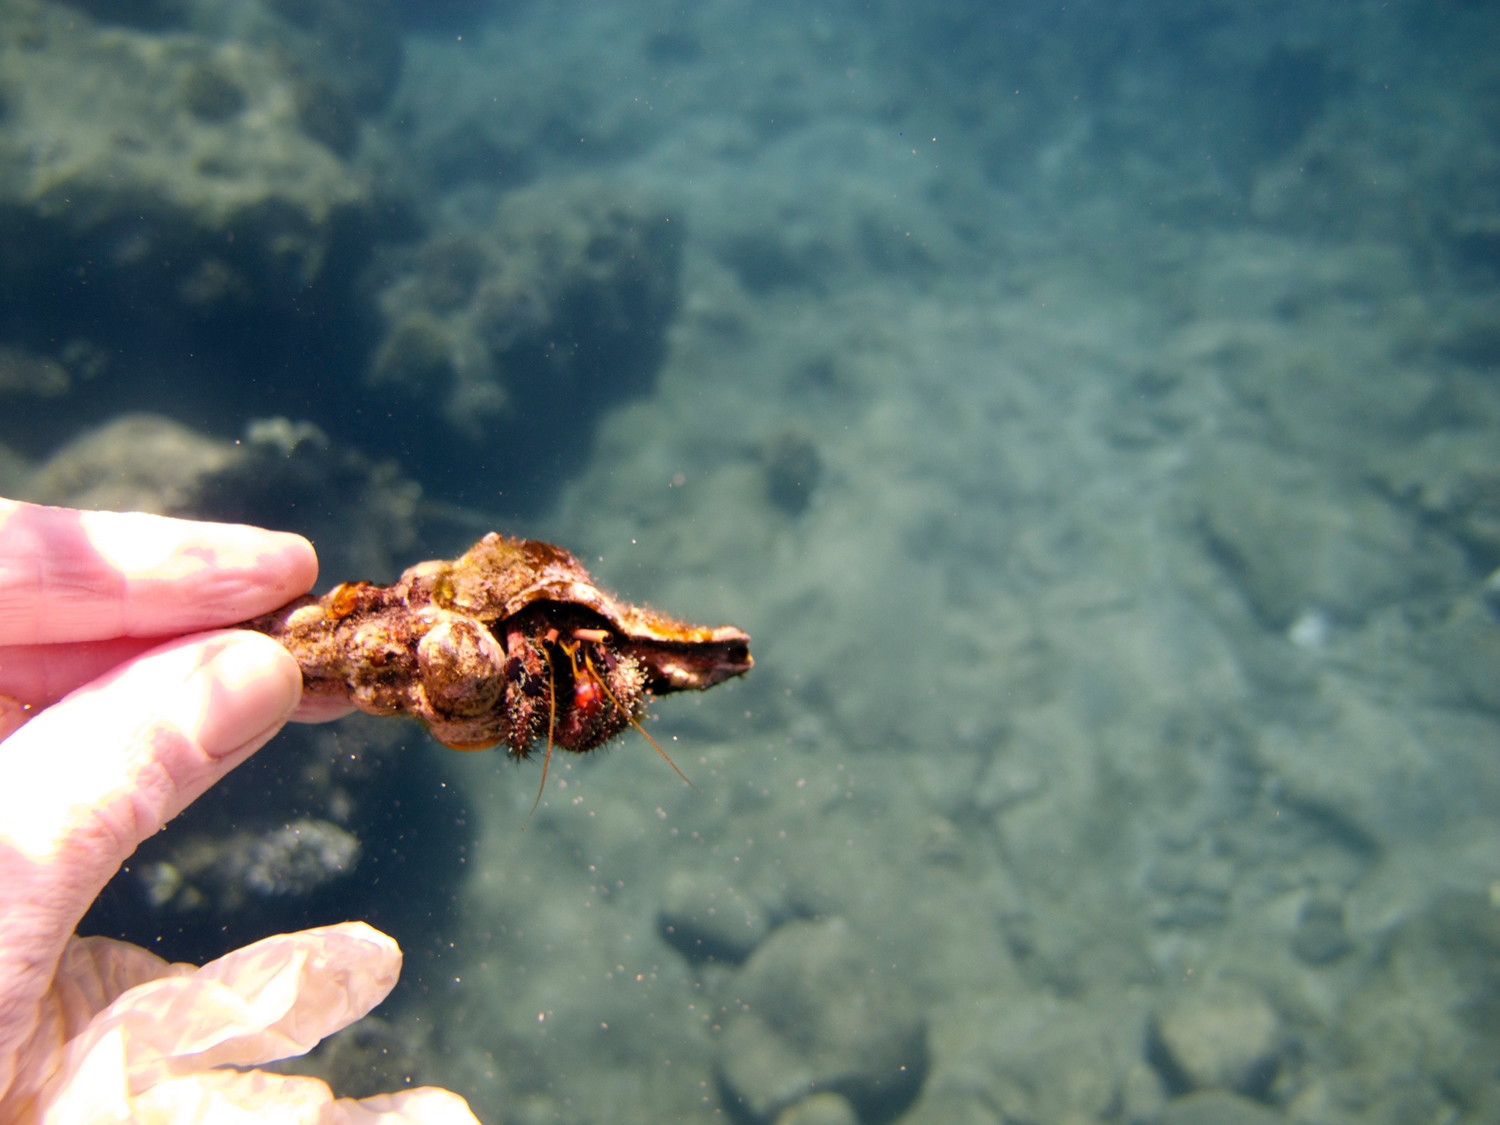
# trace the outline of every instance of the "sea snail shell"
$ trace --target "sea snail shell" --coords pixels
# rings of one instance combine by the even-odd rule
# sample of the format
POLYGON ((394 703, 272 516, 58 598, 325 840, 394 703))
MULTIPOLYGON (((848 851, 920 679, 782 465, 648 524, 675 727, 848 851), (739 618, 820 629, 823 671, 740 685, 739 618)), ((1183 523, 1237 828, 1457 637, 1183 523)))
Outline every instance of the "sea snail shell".
POLYGON ((482 714, 496 707, 504 687, 505 652, 489 629, 472 619, 455 615, 437 623, 424 635, 418 645, 417 654, 424 692, 435 715, 454 718, 482 714))

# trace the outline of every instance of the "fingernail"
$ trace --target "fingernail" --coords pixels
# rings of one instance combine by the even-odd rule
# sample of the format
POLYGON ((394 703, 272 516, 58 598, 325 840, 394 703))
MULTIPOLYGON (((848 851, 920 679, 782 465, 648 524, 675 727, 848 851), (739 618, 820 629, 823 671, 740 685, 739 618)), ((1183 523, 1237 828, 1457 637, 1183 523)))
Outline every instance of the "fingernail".
POLYGON ((190 696, 196 696, 199 706, 196 728, 185 730, 210 758, 225 758, 254 741, 262 741, 285 722, 300 701, 301 677, 297 664, 283 648, 270 638, 250 633, 228 634, 222 647, 194 674, 188 686, 190 696))

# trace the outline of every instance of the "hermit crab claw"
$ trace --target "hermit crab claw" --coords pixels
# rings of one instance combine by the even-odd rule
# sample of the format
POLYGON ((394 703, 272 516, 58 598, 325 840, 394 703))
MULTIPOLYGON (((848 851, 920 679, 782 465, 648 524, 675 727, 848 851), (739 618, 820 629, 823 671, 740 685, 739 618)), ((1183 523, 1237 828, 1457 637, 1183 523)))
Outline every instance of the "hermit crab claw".
POLYGON ((321 598, 303 598, 244 624, 274 637, 292 653, 302 669, 305 697, 332 707, 351 706, 375 715, 405 714, 421 719, 440 743, 465 751, 503 744, 512 755, 525 758, 540 741, 583 754, 637 723, 651 696, 709 688, 750 670, 749 636, 733 626, 699 627, 620 600, 598 587, 586 570, 569 552, 547 543, 488 534, 456 560, 433 560, 413 565, 389 588, 362 582, 340 584, 321 598))

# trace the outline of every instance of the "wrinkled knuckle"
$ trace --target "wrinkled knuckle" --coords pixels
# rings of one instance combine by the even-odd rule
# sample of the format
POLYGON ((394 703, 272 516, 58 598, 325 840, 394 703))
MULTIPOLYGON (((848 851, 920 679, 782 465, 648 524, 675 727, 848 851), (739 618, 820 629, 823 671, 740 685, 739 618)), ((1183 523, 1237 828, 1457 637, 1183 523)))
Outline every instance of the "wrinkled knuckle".
POLYGON ((103 803, 94 812, 89 849, 123 857, 161 829, 183 808, 202 785, 201 778, 207 767, 205 756, 195 742, 182 731, 173 726, 156 726, 145 736, 140 764, 131 772, 128 786, 112 800, 103 803))

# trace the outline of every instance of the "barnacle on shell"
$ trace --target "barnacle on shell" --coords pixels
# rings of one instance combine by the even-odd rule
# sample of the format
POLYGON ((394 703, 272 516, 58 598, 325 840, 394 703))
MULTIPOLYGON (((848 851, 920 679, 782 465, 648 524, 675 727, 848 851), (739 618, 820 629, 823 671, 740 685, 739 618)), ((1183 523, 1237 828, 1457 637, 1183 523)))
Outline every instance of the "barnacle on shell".
POLYGON ((752 668, 747 635, 734 627, 701 628, 619 600, 599 588, 573 555, 548 543, 489 534, 456 560, 435 560, 414 564, 389 588, 362 582, 340 584, 321 598, 305 597, 245 624, 280 641, 302 668, 305 694, 346 703, 375 715, 408 714, 424 721, 437 741, 459 750, 502 745, 521 758, 540 740, 581 753, 598 747, 637 719, 651 695, 706 689, 752 668))

